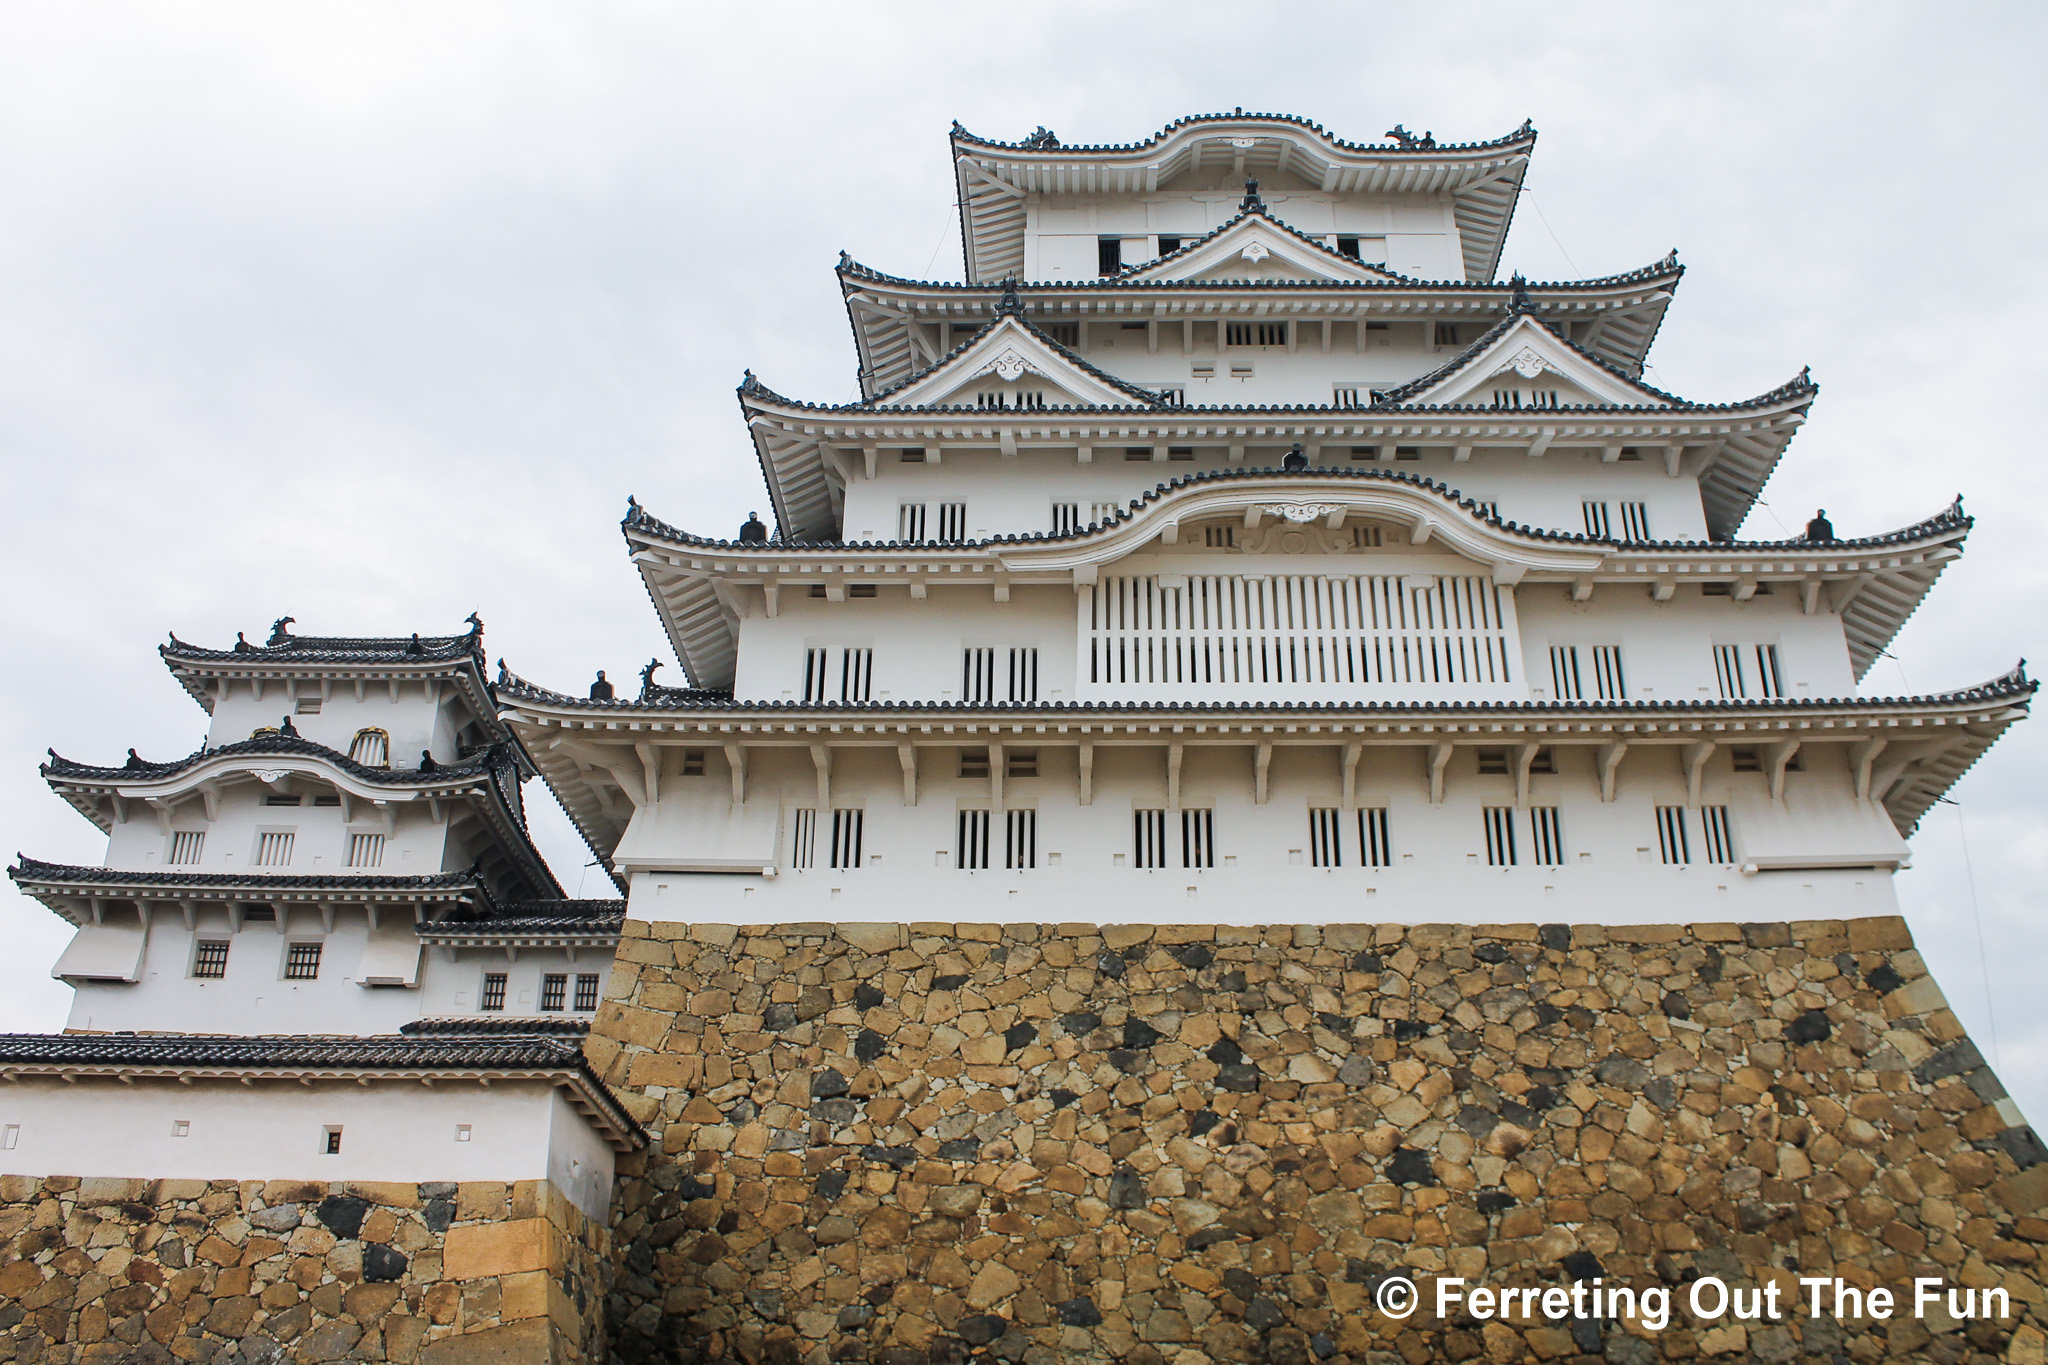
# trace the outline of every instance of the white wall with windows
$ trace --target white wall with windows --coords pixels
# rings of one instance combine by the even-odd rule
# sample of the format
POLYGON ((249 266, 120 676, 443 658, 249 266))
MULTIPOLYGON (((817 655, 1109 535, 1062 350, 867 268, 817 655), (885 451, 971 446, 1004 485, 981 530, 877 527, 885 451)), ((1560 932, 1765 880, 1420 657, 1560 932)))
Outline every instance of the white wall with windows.
POLYGON ((116 1178, 414 1182, 550 1180, 587 1215, 601 1219, 607 1214, 614 1166, 612 1149, 551 1083, 501 1080, 488 1086, 445 1080, 429 1086, 416 1081, 332 1082, 201 1080, 81 1081, 28 1078, 0 1088, 0 1173, 40 1177, 86 1173, 116 1178))
MULTIPOLYGON (((1051 533, 1071 524, 1083 528, 1165 482, 1199 472, 1278 464, 1289 443, 1248 444, 1243 459, 1233 464, 1223 443, 1180 443, 1169 436, 1159 441, 1123 441, 1091 446, 1089 463, 1080 463, 1071 441, 1006 457, 993 450, 945 451, 935 463, 926 448, 886 445, 878 450, 876 479, 856 478, 845 490, 844 539, 859 542, 990 538, 997 535, 1051 533), (905 463, 903 449, 925 450, 927 458, 905 463)), ((1406 444, 1346 438, 1325 443, 1315 455, 1316 468, 1387 469, 1435 480, 1474 500, 1494 504, 1501 519, 1550 530, 1656 540, 1706 540, 1707 532, 1698 484, 1691 470, 1669 478, 1660 454, 1605 462, 1597 449, 1562 446, 1534 460, 1519 451, 1475 449, 1461 462, 1450 444, 1406 444), (1605 532, 1589 529, 1588 503, 1600 508, 1605 532)), ((1189 402, 1284 401, 1228 395, 1204 399, 1191 387, 1189 402)))
POLYGON ((225 679, 215 700, 207 742, 214 747, 251 738, 255 732, 278 727, 287 715, 302 738, 357 757, 369 767, 417 767, 421 751, 430 751, 438 763, 456 763, 464 717, 442 696, 430 696, 427 683, 401 682, 395 688, 382 681, 367 685, 359 699, 352 684, 345 682, 327 684, 311 679, 266 680, 260 697, 251 681, 225 679), (375 735, 384 736, 382 760, 377 759, 375 735))
POLYGON ((752 749, 745 802, 760 837, 745 852, 771 872, 733 875, 681 858, 664 867, 646 830, 694 827, 731 798, 722 762, 700 779, 663 783, 667 819, 643 809, 626 842, 638 850, 628 913, 650 919, 756 923, 889 918, 1117 920, 1167 917, 1195 922, 1507 920, 1623 923, 1806 918, 1892 913, 1891 869, 1906 849, 1881 807, 1856 798, 1845 745, 1814 744, 1784 773, 1782 798, 1771 799, 1769 766, 1749 745, 1718 748, 1702 766, 1698 802, 1688 792, 1683 745, 1637 745, 1621 759, 1613 802, 1601 801, 1597 746, 1555 745, 1534 758, 1525 797, 1518 793, 1515 749, 1459 746, 1445 769, 1443 801, 1430 802, 1425 747, 1369 748, 1359 767, 1353 807, 1344 807, 1337 746, 1276 746, 1270 760, 1267 801, 1256 801, 1255 752, 1249 745, 1185 745, 1172 801, 1164 745, 1099 743, 1093 752, 1091 805, 1080 805, 1078 751, 1069 743, 1032 745, 1005 744, 999 797, 988 745, 918 747, 916 805, 907 806, 896 748, 835 748, 826 803, 807 749, 752 749), (1667 858, 1660 839, 1667 807, 1683 811, 1685 856, 1667 858))
POLYGON ((396 1032, 401 1025, 421 1017, 501 1012, 509 1016, 590 1018, 601 999, 612 956, 609 948, 583 949, 477 947, 422 946, 407 910, 388 910, 374 933, 361 907, 341 907, 329 930, 316 907, 200 905, 191 931, 175 912, 154 914, 146 930, 129 907, 109 908, 105 925, 83 928, 79 936, 139 935, 140 967, 133 982, 67 975, 76 989, 67 1028, 98 1032, 124 1031, 370 1035, 396 1032), (489 1003, 492 977, 497 978, 495 1007, 489 1003))

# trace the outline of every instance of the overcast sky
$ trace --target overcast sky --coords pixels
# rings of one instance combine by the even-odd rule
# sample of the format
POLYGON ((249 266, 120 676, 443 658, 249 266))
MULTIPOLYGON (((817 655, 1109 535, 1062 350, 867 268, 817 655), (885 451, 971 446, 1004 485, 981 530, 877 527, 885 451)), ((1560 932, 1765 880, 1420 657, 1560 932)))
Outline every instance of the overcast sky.
MULTIPOLYGON (((1244 4, 824 5, 484 4, 36 5, 0 3, 0 601, 8 659, 0 690, 0 846, 55 861, 101 862, 105 839, 37 779, 44 746, 90 762, 191 752, 206 722, 153 654, 164 633, 220 644, 290 612, 304 633, 451 632, 475 608, 516 672, 566 690, 669 653, 615 527, 628 493, 687 528, 725 534, 767 500, 732 394, 744 365, 780 392, 826 402, 855 396, 853 348, 831 270, 839 248, 889 273, 959 279, 962 265, 945 138, 950 120, 1006 140, 1046 123, 1068 141, 1134 141, 1180 115, 1238 107, 1296 113, 1363 141, 1398 123, 1451 140, 1490 139, 1532 117, 1541 135, 1501 270, 1560 279, 1636 268, 1676 245, 1689 270, 1651 357, 1653 383, 1703 401, 1747 398, 1811 365, 1823 393, 1745 531, 1774 539, 1824 504, 1844 535, 1884 531, 1931 515, 1960 490, 1980 519, 1968 551, 1866 682, 1873 693, 1974 685, 2041 651, 2048 502, 2033 420, 2043 394, 2043 246, 2044 10, 2015 4, 1244 4)), ((2048 956, 2040 922, 2048 848, 2048 734, 2037 720, 2005 739, 1926 821, 1898 889, 1918 940, 1956 1008, 2031 1116, 2048 1123, 2048 956)), ((0 1030, 61 1027, 69 993, 46 975, 69 930, 9 887, 0 896, 0 1030)), ((603 892, 565 821, 535 786, 537 834, 569 891, 603 892)))

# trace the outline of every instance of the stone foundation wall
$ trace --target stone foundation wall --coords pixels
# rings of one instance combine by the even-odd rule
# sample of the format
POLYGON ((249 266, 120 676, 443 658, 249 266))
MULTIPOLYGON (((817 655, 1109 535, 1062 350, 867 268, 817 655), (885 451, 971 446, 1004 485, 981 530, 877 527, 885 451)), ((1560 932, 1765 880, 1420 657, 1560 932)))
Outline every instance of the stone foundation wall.
POLYGON ((0 1361, 153 1364, 175 1360, 230 1365, 367 1360, 426 1365, 580 1365, 603 1360, 601 1315, 610 1248, 607 1230, 592 1224, 547 1182, 403 1184, 164 1181, 0 1176, 0 1361))
POLYGON ((1760 925, 1236 928, 917 924, 742 927, 630 922, 588 1052, 654 1135, 650 1153, 620 1162, 610 1344, 625 1361, 1140 1362, 1650 1361, 1702 1357, 1766 1361, 2041 1361, 2048 1315, 2038 1271, 2048 1232, 2048 1164, 1932 982, 1899 919, 1760 925), (2011 1294, 2012 1319, 1695 1323, 1681 1309, 1672 1324, 1438 1321, 1426 1296, 1440 1274, 1492 1285, 1678 1285, 1707 1274, 1747 1289, 1771 1278, 1797 1304, 1800 1274, 1908 1288, 1916 1274, 2011 1294), (1375 1313, 1373 1289, 1396 1270, 1423 1281, 1425 1307, 1403 1322, 1375 1313))

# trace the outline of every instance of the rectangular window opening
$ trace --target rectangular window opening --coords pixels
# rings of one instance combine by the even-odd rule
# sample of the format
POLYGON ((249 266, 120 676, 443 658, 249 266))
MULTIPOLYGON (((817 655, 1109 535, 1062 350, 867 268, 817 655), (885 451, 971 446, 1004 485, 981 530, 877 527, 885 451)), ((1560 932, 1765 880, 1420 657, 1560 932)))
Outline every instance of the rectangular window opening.
POLYGON ((1206 869, 1215 867, 1214 811, 1210 809, 1186 809, 1181 812, 1183 868, 1206 869))
POLYGON ((1728 807, 1724 805, 1709 805, 1700 809, 1705 860, 1710 864, 1729 865, 1736 862, 1730 826, 1728 807))
POLYGON ((224 977, 231 944, 225 940, 200 940, 196 946, 192 975, 196 978, 209 979, 219 979, 224 977))
POLYGON ((832 869, 845 871, 858 869, 862 864, 862 854, 864 811, 858 808, 839 808, 832 812, 832 841, 830 865, 832 869))
POLYGON ((706 766, 706 754, 704 750, 684 750, 682 760, 682 776, 705 776, 706 766))
POLYGON ((259 832, 255 863, 259 867, 282 867, 291 865, 294 839, 292 832, 259 832))
POLYGON ((1309 840, 1312 866, 1330 868, 1343 866, 1340 813, 1336 808, 1309 808, 1309 840))
POLYGON ((1685 808, 1681 806, 1657 806, 1655 812, 1658 830, 1661 861, 1668 865, 1688 865, 1692 860, 1685 808))
POLYGON ((1153 808, 1134 810, 1134 825, 1132 866, 1143 869, 1161 869, 1165 867, 1166 813, 1164 809, 1153 808))
POLYGON ((1039 776, 1038 751, 1034 749, 1014 750, 1005 749, 1005 778, 1034 778, 1039 776))
POLYGON ((542 1012, 559 1012, 565 1008, 567 995, 567 973, 548 973, 543 976, 539 1007, 542 1012))
POLYGON ((341 1126, 329 1126, 323 1129, 322 1144, 322 1150, 323 1154, 331 1155, 340 1154, 342 1147, 342 1138, 343 1130, 341 1126))
POLYGON ((1532 863, 1541 866, 1561 866, 1565 860, 1561 831, 1561 812, 1558 806, 1533 806, 1529 809, 1532 857, 1532 863))
POLYGON ((1333 406, 1344 408, 1355 408, 1360 406, 1360 388, 1354 385, 1338 385, 1333 388, 1333 406))
POLYGON ((1383 868, 1392 866, 1392 853, 1390 839, 1389 813, 1386 807, 1362 807, 1358 812, 1360 860, 1362 867, 1383 868))
POLYGON ((1619 504, 1623 541, 1646 542, 1651 539, 1647 507, 1647 503, 1640 501, 1624 501, 1619 504))
POLYGON ((201 860, 205 831, 178 831, 173 834, 168 862, 173 865, 197 865, 201 860))
POLYGON ((285 980, 317 980, 323 947, 322 943, 293 943, 288 946, 285 974, 285 980))
POLYGON ((958 775, 964 779, 987 779, 990 774, 990 757, 988 748, 984 746, 970 746, 961 748, 958 752, 959 764, 958 775))
POLYGON ((1123 267, 1123 242, 1121 238, 1111 237, 1101 237, 1098 241, 1098 275, 1104 277, 1118 275, 1123 267))
POLYGON ((1610 510, 1606 502, 1586 500, 1582 502, 1582 514, 1586 536, 1596 539, 1610 539, 1610 510))
POLYGON ((1053 534, 1060 535, 1074 534, 1080 530, 1079 508, 1077 503, 1067 502, 1057 502, 1052 505, 1052 516, 1051 529, 1053 534))
POLYGON ((812 808, 798 808, 793 812, 792 831, 791 867, 795 870, 810 870, 815 866, 816 810, 812 808))
POLYGON ((479 1001, 480 1011, 495 1012, 504 1010, 506 1001, 508 977, 506 973, 494 972, 485 974, 479 1001))
POLYGON ((1006 812, 1005 867, 1010 870, 1028 870, 1037 867, 1036 809, 1016 809, 1006 812))
POLYGON ((953 502, 939 504, 939 526, 937 539, 943 543, 956 543, 966 540, 966 507, 964 503, 953 502))
POLYGON ((1518 856, 1515 826, 1515 810, 1511 807, 1492 806, 1483 808, 1483 816, 1488 866, 1511 867, 1517 865, 1518 856))
POLYGON ((958 811, 956 817, 956 869, 974 871, 987 870, 989 863, 989 829, 991 813, 988 809, 967 809, 958 811))
POLYGON ((926 514, 926 504, 906 502, 899 504, 899 519, 898 540, 905 542, 921 542, 925 540, 926 514))
POLYGON ((385 834, 372 832, 366 833, 359 832, 350 834, 347 856, 347 866, 351 868, 376 868, 381 866, 385 840, 385 834))
POLYGON ((601 977, 597 974, 578 974, 576 981, 573 1009, 578 1012, 594 1012, 598 1006, 601 987, 601 977))

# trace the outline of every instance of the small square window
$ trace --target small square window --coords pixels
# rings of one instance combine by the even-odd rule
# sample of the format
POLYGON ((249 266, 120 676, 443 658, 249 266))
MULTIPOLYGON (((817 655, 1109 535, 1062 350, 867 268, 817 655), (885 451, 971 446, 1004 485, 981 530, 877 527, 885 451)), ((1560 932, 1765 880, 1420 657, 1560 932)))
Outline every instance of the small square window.
POLYGON ((303 715, 319 714, 322 710, 323 704, 323 699, 318 697, 305 697, 296 700, 294 709, 296 714, 303 715))
POLYGON ((1508 775, 1510 771, 1508 753, 1505 748, 1482 748, 1477 751, 1478 771, 1480 775, 1508 775))
POLYGON ((479 1008, 484 1011, 502 1011, 505 1007, 508 976, 504 973, 486 973, 479 1008))
POLYGON ((288 946, 285 974, 286 980, 317 980, 323 944, 318 943, 295 943, 288 946))
POLYGON ((216 979, 224 977, 229 953, 230 943, 224 940, 202 940, 197 943, 192 974, 195 978, 216 979))
POLYGON ((1038 754, 1036 750, 1006 750, 1005 755, 1005 776, 1012 778, 1036 777, 1039 775, 1038 754))
POLYGON ((705 772, 705 752, 701 750, 686 750, 683 755, 682 776, 703 776, 705 772))
POLYGON ((455 1141, 460 1142, 468 1142, 472 1140, 472 1124, 456 1124, 455 1141))
POLYGON ((330 1126, 323 1129, 322 1148, 323 1154, 331 1155, 340 1154, 343 1129, 339 1126, 330 1126))
POLYGON ((959 776, 963 778, 988 778, 990 769, 989 750, 985 747, 963 747, 959 752, 959 776))
POLYGON ((174 1120, 172 1126, 171 1137, 176 1138, 184 1138, 190 1136, 190 1120, 174 1120))

